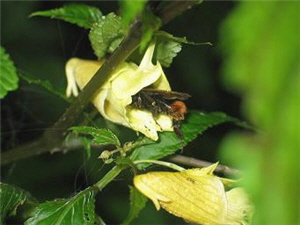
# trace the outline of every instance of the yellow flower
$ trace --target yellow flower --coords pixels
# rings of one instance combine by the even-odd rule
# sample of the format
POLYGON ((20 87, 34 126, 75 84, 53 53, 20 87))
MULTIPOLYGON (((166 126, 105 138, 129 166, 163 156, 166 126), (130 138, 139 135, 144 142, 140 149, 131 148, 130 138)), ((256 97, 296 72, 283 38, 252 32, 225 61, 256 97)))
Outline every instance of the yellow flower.
MULTIPOLYGON (((152 58, 155 46, 153 43, 148 48, 139 66, 133 63, 127 62, 123 62, 114 72, 109 79, 99 90, 96 96, 93 100, 95 106, 104 118, 116 123, 129 127, 143 134, 153 140, 158 140, 158 131, 173 131, 172 120, 168 115, 159 115, 158 117, 154 118, 151 112, 133 108, 129 105, 132 103, 132 96, 136 94, 142 89, 146 87, 151 87, 152 89, 171 90, 170 86, 159 62, 157 62, 155 66, 152 62, 152 58)), ((78 94, 77 84, 81 90, 82 89, 102 65, 101 61, 84 60, 76 58, 71 58, 66 65, 66 72, 68 83, 66 93, 68 97, 72 94, 76 97, 78 94)))
POLYGON ((200 169, 191 169, 180 172, 151 172, 134 177, 134 185, 139 191, 152 200, 157 210, 161 207, 170 213, 182 218, 189 222, 204 225, 243 225, 250 224, 253 211, 253 207, 245 191, 239 187, 226 191, 224 185, 235 182, 233 180, 225 179, 212 175, 217 165, 216 163, 210 166, 200 169))

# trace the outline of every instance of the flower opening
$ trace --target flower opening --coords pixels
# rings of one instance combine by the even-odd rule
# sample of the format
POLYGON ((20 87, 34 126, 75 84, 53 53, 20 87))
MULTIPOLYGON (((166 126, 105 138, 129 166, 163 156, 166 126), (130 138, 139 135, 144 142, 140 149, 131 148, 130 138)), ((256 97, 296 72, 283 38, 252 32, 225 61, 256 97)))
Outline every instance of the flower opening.
MULTIPOLYGON (((166 131, 173 131, 172 117, 162 114, 154 117, 152 113, 146 110, 138 109, 131 107, 132 100, 132 96, 136 94, 144 88, 149 87, 153 89, 169 91, 172 90, 159 62, 157 62, 155 66, 152 62, 152 60, 155 44, 152 43, 148 48, 139 66, 130 62, 124 62, 119 65, 103 86, 99 88, 96 97, 92 100, 95 106, 105 119, 131 128, 143 134, 153 140, 157 140, 158 136, 157 132, 166 131)), ((100 61, 86 60, 75 58, 71 58, 66 65, 66 73, 68 84, 66 94, 69 98, 71 95, 78 96, 78 90, 77 86, 82 90, 96 72, 101 66, 103 62, 100 61)))

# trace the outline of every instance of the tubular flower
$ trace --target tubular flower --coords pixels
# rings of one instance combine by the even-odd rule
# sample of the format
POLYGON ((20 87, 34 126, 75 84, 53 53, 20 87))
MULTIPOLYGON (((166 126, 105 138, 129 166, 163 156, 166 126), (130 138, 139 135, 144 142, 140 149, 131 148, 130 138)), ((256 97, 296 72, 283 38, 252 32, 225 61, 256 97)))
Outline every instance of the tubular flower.
POLYGON ((180 172, 151 172, 134 177, 134 184, 136 188, 146 196, 152 200, 157 210, 161 207, 170 213, 182 218, 189 222, 204 225, 244 225, 249 224, 254 210, 249 198, 244 190, 239 187, 226 191, 224 186, 234 182, 233 180, 225 179, 212 175, 217 165, 216 163, 210 166, 200 169, 191 169, 180 172))
MULTIPOLYGON (((95 106, 105 119, 131 128, 143 134, 153 140, 158 140, 158 131, 173 131, 172 120, 168 115, 159 115, 154 118, 151 112, 144 110, 134 108, 130 105, 132 102, 132 96, 136 94, 143 88, 148 87, 155 89, 170 91, 171 89, 168 81, 159 62, 155 66, 152 62, 152 58, 155 46, 153 43, 148 48, 139 66, 133 63, 128 62, 124 62, 115 69, 113 73, 103 86, 98 91, 96 97, 92 100, 95 106)), ((68 97, 72 94, 76 97, 78 94, 77 84, 82 90, 96 72, 102 65, 101 61, 84 60, 76 58, 71 58, 66 65, 66 72, 68 83, 66 94, 68 97)))

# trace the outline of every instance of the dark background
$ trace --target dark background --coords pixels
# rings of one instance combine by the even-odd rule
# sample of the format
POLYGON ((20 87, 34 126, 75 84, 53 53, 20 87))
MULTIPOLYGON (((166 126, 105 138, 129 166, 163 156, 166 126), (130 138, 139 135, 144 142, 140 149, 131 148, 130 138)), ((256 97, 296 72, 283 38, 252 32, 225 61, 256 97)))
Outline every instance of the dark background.
MULTIPOLYGON (((72 57, 95 59, 88 40, 87 31, 71 24, 56 20, 40 17, 28 18, 29 14, 36 11, 56 8, 71 2, 55 1, 6 1, 1 3, 1 44, 10 55, 19 71, 41 79, 47 79, 57 88, 64 90, 66 86, 64 67, 67 60, 72 57)), ((188 93, 193 96, 187 103, 188 107, 206 112, 217 111, 222 111, 232 116, 240 118, 239 111, 240 99, 226 91, 221 83, 220 74, 222 59, 218 33, 220 25, 234 6, 234 2, 223 2, 209 1, 195 7, 162 28, 176 36, 186 36, 188 40, 196 42, 212 42, 214 46, 192 46, 184 45, 182 50, 174 60, 170 68, 164 70, 174 90, 188 93)), ((85 187, 98 181, 110 168, 97 159, 99 152, 93 151, 92 157, 88 159, 84 150, 66 153, 46 154, 17 162, 2 168, 2 182, 13 184, 31 192, 39 201, 50 200, 60 197, 69 197, 85 187)), ((1 102, 1 140, 2 152, 19 145, 35 139, 63 113, 68 103, 42 88, 35 85, 30 85, 21 79, 19 90, 11 93, 1 102)), ((132 171, 126 171, 116 180, 110 184, 98 195, 97 208, 98 214, 108 223, 120 223, 127 214, 129 205, 128 196, 128 185, 132 185, 132 171)), ((227 131, 238 128, 231 125, 222 125, 211 129, 184 149, 182 154, 210 161, 217 161, 216 155, 219 142, 227 131)), ((149 224, 184 223, 181 219, 176 218, 163 211, 157 212, 150 201, 134 224, 149 224)), ((84 3, 99 7, 103 14, 118 10, 118 1, 85 1, 84 3)), ((125 128, 107 123, 118 134, 123 141, 135 140, 135 133, 125 128)))

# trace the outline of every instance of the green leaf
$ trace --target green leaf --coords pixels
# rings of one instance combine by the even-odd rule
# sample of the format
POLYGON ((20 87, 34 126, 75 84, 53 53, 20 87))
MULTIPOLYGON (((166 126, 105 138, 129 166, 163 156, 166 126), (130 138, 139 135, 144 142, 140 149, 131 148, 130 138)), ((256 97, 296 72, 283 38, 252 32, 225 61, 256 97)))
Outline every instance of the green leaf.
POLYGON ((91 140, 85 137, 83 137, 82 136, 81 141, 83 144, 83 146, 85 150, 87 155, 87 159, 89 159, 91 156, 91 140))
POLYGON ((116 48, 120 42, 123 38, 125 33, 122 27, 121 20, 121 18, 117 16, 113 13, 110 13, 101 20, 93 25, 89 34, 89 38, 93 49, 95 54, 99 59, 103 58, 106 54, 107 53, 112 53, 116 48))
POLYGON ((165 67, 169 67, 173 60, 181 50, 182 49, 182 45, 180 44, 199 45, 213 45, 209 42, 200 43, 192 42, 187 40, 186 37, 176 37, 171 34, 164 31, 158 31, 153 34, 156 38, 157 47, 156 48, 156 59, 165 67))
POLYGON ((113 144, 117 146, 121 146, 120 142, 116 135, 111 131, 108 129, 100 129, 92 127, 82 126, 84 127, 71 127, 70 130, 74 131, 81 134, 87 134, 92 136, 93 137, 93 141, 94 143, 104 145, 113 144))
POLYGON ((129 185, 130 191, 130 210, 127 217, 122 224, 123 225, 128 225, 137 217, 139 213, 145 206, 148 199, 140 192, 134 187, 130 186, 129 185))
POLYGON ((205 42, 201 43, 188 41, 186 37, 178 37, 174 36, 171 34, 167 32, 163 31, 156 31, 154 35, 159 41, 159 39, 163 39, 176 42, 179 43, 193 45, 208 45, 212 46, 212 43, 210 42, 205 42))
POLYGON ((50 10, 34 12, 29 16, 41 16, 64 20, 64 21, 72 23, 84 28, 90 28, 94 25, 93 24, 101 20, 102 16, 101 12, 98 8, 90 6, 83 4, 69 4, 59 8, 50 10))
MULTIPOLYGON (((159 141, 152 141, 146 138, 146 144, 142 146, 137 147, 134 151, 130 157, 133 161, 138 160, 146 160, 144 159, 152 160, 156 160, 172 154, 189 143, 189 142, 193 140, 199 135, 209 128, 216 125, 227 122, 237 122, 237 119, 230 117, 223 113, 219 112, 208 113, 206 114, 198 112, 191 112, 188 116, 184 123, 182 124, 181 129, 183 136, 183 140, 179 139, 174 132, 166 132, 160 133, 159 137, 159 141)), ((144 165, 139 167, 143 168, 147 166, 146 164, 142 164, 144 165)))
POLYGON ((1 99, 5 97, 6 96, 8 91, 12 91, 17 89, 18 87, 18 83, 19 79, 17 75, 16 69, 13 62, 10 58, 8 54, 6 53, 4 48, 0 46, 0 93, 0 97, 1 99))
POLYGON ((170 41, 165 39, 161 39, 160 41, 157 41, 156 54, 156 58, 160 63, 161 65, 165 67, 169 67, 171 64, 173 60, 181 50, 182 49, 182 45, 179 43, 174 41, 170 41))
POLYGON ((40 85, 41 86, 53 94, 54 94, 65 100, 69 102, 69 101, 68 97, 67 99, 64 93, 60 91, 56 88, 47 80, 45 80, 38 78, 33 77, 27 74, 21 73, 19 73, 19 77, 21 78, 30 84, 40 85))
POLYGON ((68 225, 72 224, 73 225, 94 225, 96 220, 95 209, 95 190, 88 188, 69 199, 59 199, 43 203, 36 207, 31 217, 24 223, 27 225, 47 225, 51 224, 68 225))
POLYGON ((6 184, 0 183, 0 197, 1 201, 0 206, 0 220, 1 224, 4 224, 6 218, 8 217, 16 214, 16 211, 19 206, 24 204, 24 203, 30 195, 29 194, 29 193, 19 188, 6 184))
POLYGON ((144 49, 143 45, 147 45, 152 38, 153 35, 155 37, 156 45, 155 51, 154 58, 159 61, 161 65, 165 67, 169 67, 171 64, 173 60, 181 50, 182 48, 182 44, 197 45, 195 46, 202 45, 213 45, 209 42, 205 42, 201 43, 188 41, 185 37, 176 37, 164 31, 157 31, 154 33, 150 30, 148 35, 146 30, 145 32, 144 30, 144 35, 141 46, 140 51, 135 51, 130 57, 131 60, 138 61, 138 59, 142 58, 141 49, 144 49))
POLYGON ((128 26, 133 20, 136 16, 137 14, 141 13, 147 1, 147 0, 134 1, 130 0, 121 0, 123 1, 119 1, 121 13, 122 22, 125 28, 129 27, 128 26))

